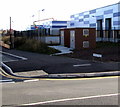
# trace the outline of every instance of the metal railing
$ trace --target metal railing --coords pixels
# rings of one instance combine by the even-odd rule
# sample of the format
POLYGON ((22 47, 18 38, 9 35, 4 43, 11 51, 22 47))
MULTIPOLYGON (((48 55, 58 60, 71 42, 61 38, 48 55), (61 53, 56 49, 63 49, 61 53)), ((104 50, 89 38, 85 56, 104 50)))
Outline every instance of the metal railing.
POLYGON ((117 29, 113 28, 111 29, 107 29, 101 30, 103 29, 99 30, 101 29, 98 30, 97 28, 96 33, 96 41, 105 41, 116 42, 120 42, 120 29, 117 29))

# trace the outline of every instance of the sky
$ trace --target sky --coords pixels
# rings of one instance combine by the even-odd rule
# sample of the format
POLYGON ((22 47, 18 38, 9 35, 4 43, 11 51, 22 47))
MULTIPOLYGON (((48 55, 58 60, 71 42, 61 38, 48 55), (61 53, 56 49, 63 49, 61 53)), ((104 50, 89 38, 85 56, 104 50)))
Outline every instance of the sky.
POLYGON ((53 18, 56 20, 70 20, 70 15, 83 12, 102 7, 109 5, 114 4, 119 2, 119 0, 0 0, 0 20, 0 29, 9 29, 10 27, 10 16, 12 20, 11 26, 12 24, 12 29, 17 30, 26 30, 29 26, 33 24, 33 20, 34 21, 39 19, 40 20, 48 18, 53 18), (44 11, 41 10, 44 9, 44 11), (35 15, 34 16, 34 17, 31 16, 35 15))

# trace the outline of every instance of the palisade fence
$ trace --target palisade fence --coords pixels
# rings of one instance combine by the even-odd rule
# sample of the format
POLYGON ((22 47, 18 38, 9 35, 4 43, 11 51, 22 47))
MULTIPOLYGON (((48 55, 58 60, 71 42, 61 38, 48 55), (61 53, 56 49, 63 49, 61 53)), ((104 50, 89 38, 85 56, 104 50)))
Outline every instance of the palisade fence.
POLYGON ((34 30, 20 31, 14 31, 14 37, 21 37, 34 38, 39 38, 41 36, 47 36, 48 35, 46 31, 46 29, 36 29, 38 30, 34 30))
POLYGON ((98 29, 97 27, 96 34, 96 41, 103 41, 116 42, 120 42, 120 28, 114 28, 116 27, 109 29, 105 28, 105 31, 104 29, 103 31, 104 27, 103 29, 98 29))
POLYGON ((14 36, 12 40, 12 43, 13 45, 15 40, 20 40, 19 37, 24 37, 23 40, 24 38, 27 39, 25 38, 30 39, 35 39, 47 44, 53 45, 53 44, 57 45, 60 44, 60 37, 61 36, 57 35, 52 36, 54 35, 50 35, 50 30, 48 29, 40 29, 38 30, 37 28, 36 30, 32 30, 22 31, 14 31, 14 36))
MULTIPOLYGON (((116 27, 109 29, 106 28, 100 29, 97 28, 96 33, 96 40, 97 42, 102 41, 118 42, 120 42, 120 28, 114 28, 116 27), (106 30, 103 30, 104 29, 106 30)), ((14 31, 14 37, 25 37, 33 39, 40 39, 40 37, 46 36, 50 35, 49 34, 46 29, 38 29, 40 30, 36 29, 38 30, 34 30, 20 31, 14 31)))
POLYGON ((40 30, 36 29, 38 30, 33 30, 19 31, 14 31, 14 35, 13 33, 10 40, 10 48, 14 48, 18 45, 15 45, 21 43, 25 40, 22 40, 28 38, 26 39, 32 39, 41 40, 42 37, 47 35, 45 30, 47 29, 38 29, 40 30), (20 43, 19 39, 20 41, 19 37, 20 37, 22 41, 20 43), (41 38, 40 39, 40 37, 41 37, 41 38), (23 38, 24 39, 22 39, 22 38, 23 38))

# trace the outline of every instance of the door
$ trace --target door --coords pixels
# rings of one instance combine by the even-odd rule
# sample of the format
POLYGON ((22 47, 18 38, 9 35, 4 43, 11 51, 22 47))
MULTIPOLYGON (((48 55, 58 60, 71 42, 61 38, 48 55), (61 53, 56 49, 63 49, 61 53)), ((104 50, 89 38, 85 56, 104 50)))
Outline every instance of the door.
POLYGON ((61 43, 60 44, 64 46, 64 31, 61 31, 60 36, 61 34, 61 43))
POLYGON ((70 32, 70 48, 75 49, 75 31, 73 30, 71 31, 70 32))

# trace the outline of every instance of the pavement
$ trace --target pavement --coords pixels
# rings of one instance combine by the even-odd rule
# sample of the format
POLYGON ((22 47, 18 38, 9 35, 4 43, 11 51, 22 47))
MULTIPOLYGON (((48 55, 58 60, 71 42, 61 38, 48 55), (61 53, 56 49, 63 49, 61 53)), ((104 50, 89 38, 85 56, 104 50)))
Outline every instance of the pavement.
POLYGON ((5 64, 12 69, 13 73, 20 76, 35 76, 39 77, 44 75, 50 78, 65 78, 88 77, 101 76, 105 76, 120 75, 120 69, 118 65, 120 64, 120 62, 97 62, 93 61, 76 59, 64 57, 58 56, 54 56, 41 54, 29 52, 17 50, 12 49, 12 50, 7 49, 3 48, 3 52, 10 53, 11 56, 12 54, 14 58, 15 57, 20 56, 17 61, 8 62, 4 62, 4 64, 5 64))
POLYGON ((14 74, 21 76, 31 77, 34 76, 32 77, 36 76, 49 75, 47 73, 42 70, 36 70, 32 71, 22 72, 18 72, 14 74))
POLYGON ((54 55, 59 55, 64 54, 73 53, 71 50, 71 48, 66 47, 60 45, 56 46, 50 46, 48 47, 54 48, 62 52, 53 54, 54 55))

